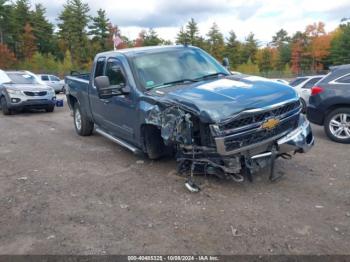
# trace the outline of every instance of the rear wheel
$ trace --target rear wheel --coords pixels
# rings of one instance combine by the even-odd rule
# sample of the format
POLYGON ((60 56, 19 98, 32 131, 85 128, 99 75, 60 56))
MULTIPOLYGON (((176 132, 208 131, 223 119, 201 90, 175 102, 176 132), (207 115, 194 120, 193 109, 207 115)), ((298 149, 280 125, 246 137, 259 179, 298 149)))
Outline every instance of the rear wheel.
POLYGON ((332 140, 336 142, 343 143, 350 143, 350 108, 339 108, 330 112, 326 117, 324 126, 327 136, 332 140))
POLYGON ((1 108, 4 115, 11 115, 12 111, 8 108, 7 103, 5 97, 1 97, 0 100, 1 108))
POLYGON ((78 135, 83 136, 89 136, 92 134, 94 126, 94 123, 90 120, 82 113, 78 103, 75 103, 74 109, 74 113, 73 115, 74 119, 74 123, 75 129, 78 135))

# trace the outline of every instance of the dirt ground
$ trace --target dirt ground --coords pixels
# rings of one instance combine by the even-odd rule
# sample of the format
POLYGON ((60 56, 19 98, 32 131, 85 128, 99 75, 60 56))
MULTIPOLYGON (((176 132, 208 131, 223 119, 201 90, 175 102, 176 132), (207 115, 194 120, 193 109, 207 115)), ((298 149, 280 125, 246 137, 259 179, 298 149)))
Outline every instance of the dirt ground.
POLYGON ((175 170, 176 164, 172 158, 154 162, 137 156, 97 134, 90 137, 76 136, 68 107, 56 109, 54 113, 24 113, 6 117, 0 114, 0 254, 242 254, 350 254, 350 146, 332 142, 326 138, 322 128, 314 126, 316 144, 310 153, 297 156, 291 160, 278 160, 276 170, 286 174, 279 182, 269 183, 266 170, 256 177, 254 183, 245 182, 241 184, 220 180, 210 177, 197 177, 202 189, 201 193, 191 194, 184 187, 185 178, 177 175, 175 170))

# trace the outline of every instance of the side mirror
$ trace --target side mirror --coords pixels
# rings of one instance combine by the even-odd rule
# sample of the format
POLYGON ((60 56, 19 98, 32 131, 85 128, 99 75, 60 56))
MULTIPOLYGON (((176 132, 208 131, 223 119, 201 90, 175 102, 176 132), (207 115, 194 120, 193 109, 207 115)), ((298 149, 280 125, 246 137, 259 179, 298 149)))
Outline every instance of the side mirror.
POLYGON ((226 56, 224 59, 223 57, 222 65, 226 68, 228 69, 229 67, 229 60, 226 56))
POLYGON ((126 87, 124 83, 122 83, 118 85, 111 85, 108 76, 100 76, 95 78, 95 85, 98 92, 99 97, 102 98, 109 98, 113 96, 117 96, 130 93, 130 88, 126 87))

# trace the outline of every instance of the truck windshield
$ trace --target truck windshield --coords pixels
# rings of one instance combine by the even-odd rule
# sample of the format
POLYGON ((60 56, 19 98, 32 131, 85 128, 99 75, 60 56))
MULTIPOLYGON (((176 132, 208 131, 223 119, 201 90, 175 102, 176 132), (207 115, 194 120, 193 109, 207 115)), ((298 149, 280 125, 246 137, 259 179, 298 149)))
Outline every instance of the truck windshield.
POLYGON ((36 78, 32 75, 24 73, 7 73, 8 77, 10 78, 12 83, 17 84, 39 84, 39 83, 36 78))
POLYGON ((158 88, 189 82, 194 82, 211 77, 217 77, 221 75, 227 75, 230 73, 213 58, 201 50, 189 48, 187 49, 182 49, 171 51, 167 51, 140 55, 135 57, 133 61, 134 67, 139 81, 144 89, 149 90, 154 88, 158 88))

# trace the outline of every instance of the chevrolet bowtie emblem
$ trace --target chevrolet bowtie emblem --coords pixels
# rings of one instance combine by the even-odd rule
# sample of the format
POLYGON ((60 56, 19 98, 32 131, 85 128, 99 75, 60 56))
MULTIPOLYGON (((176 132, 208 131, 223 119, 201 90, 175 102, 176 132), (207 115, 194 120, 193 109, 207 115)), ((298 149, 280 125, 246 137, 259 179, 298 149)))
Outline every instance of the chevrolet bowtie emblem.
POLYGON ((261 128, 268 130, 274 129, 280 122, 280 120, 273 118, 266 120, 261 126, 261 128))

